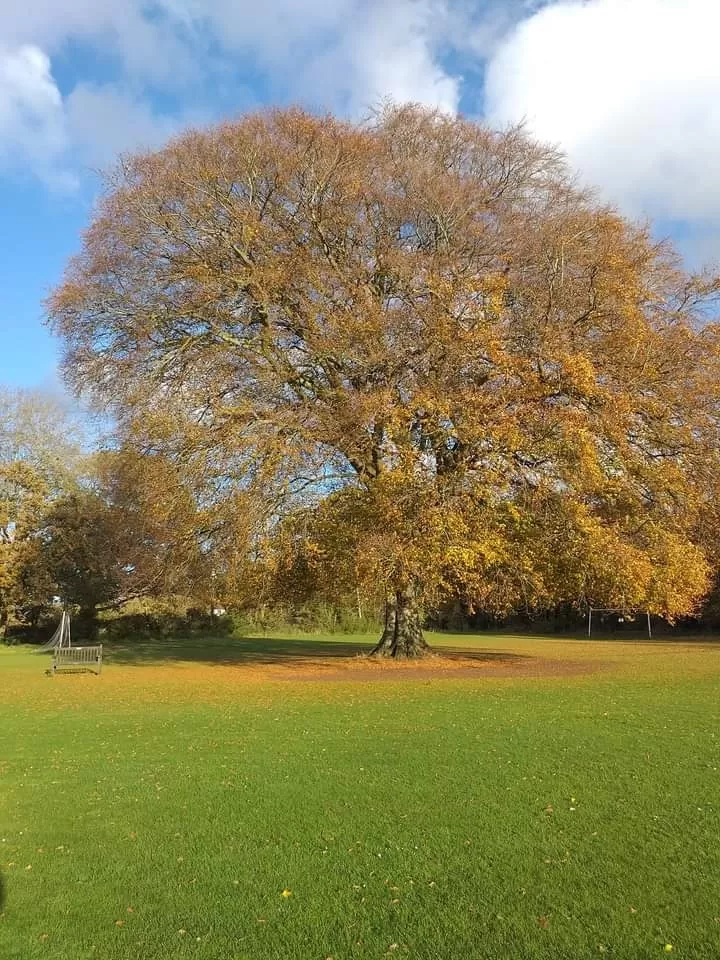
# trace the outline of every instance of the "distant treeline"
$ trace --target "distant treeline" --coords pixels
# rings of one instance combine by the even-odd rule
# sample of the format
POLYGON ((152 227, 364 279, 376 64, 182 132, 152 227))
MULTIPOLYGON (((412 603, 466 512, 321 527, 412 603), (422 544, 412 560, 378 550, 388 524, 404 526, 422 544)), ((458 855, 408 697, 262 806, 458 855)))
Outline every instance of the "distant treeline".
MULTIPOLYGON (((77 611, 72 620, 73 642, 94 639, 109 642, 138 642, 193 636, 257 636, 281 633, 367 634, 373 638, 382 627, 382 609, 358 611, 356 607, 321 603, 263 605, 245 609, 201 608, 175 598, 167 600, 146 599, 129 603, 121 610, 101 612, 91 624, 77 611)), ((505 617, 495 616, 483 611, 467 611, 457 601, 425 613, 425 627, 430 630, 453 633, 473 632, 514 632, 576 636, 586 634, 587 612, 569 605, 546 611, 528 611, 505 617)), ((658 616, 651 616, 653 637, 686 636, 720 631, 720 610, 713 594, 701 616, 671 623, 658 616)), ((647 636, 647 622, 645 610, 594 614, 593 635, 597 637, 647 636)), ((10 643, 41 643, 51 635, 60 617, 60 607, 47 607, 34 623, 16 623, 8 629, 6 641, 10 643)))

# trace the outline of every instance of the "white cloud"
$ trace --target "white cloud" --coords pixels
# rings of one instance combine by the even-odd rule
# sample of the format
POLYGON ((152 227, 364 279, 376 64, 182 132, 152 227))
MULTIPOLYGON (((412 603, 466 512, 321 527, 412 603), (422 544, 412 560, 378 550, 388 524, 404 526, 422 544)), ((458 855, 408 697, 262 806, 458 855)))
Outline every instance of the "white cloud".
POLYGON ((56 186, 72 187, 72 178, 56 168, 57 159, 62 155, 67 145, 62 98, 52 76, 49 58, 37 46, 25 45, 13 50, 0 50, 0 168, 7 170, 29 169, 35 174, 56 186))
POLYGON ((24 7, 15 0, 0 0, 0 17, 5 42, 9 47, 32 42, 54 57, 70 40, 95 47, 118 60, 131 83, 139 81, 174 90, 213 71, 227 72, 258 67, 267 72, 270 86, 292 99, 321 96, 327 106, 371 100, 388 95, 434 103, 441 106, 457 105, 457 84, 439 64, 438 51, 453 0, 268 0, 183 0, 117 0, 113 3, 99 3, 95 0, 34 0, 24 7), (225 55, 218 59, 218 47, 225 55))
POLYGON ((304 0, 269 0, 263 5, 247 0, 164 0, 165 7, 188 28, 208 27, 229 56, 242 56, 267 73, 272 91, 284 99, 309 101, 315 105, 360 114, 383 97, 422 102, 446 109, 457 109, 460 85, 440 64, 438 50, 443 41, 450 0, 304 0))
POLYGON ((459 79, 450 75, 438 61, 436 45, 443 34, 443 20, 447 11, 442 4, 417 0, 396 0, 393 4, 366 4, 354 10, 352 19, 341 36, 311 63, 301 83, 300 90, 313 101, 331 108, 339 106, 354 116, 362 115, 384 98, 391 98, 399 102, 414 101, 453 112, 459 107, 459 79))
POLYGON ((159 144, 178 123, 154 109, 156 93, 171 93, 183 116, 212 112, 212 101, 219 96, 225 108, 242 109, 248 103, 248 76, 255 77, 275 101, 300 101, 358 116, 384 97, 421 102, 454 111, 459 103, 459 81, 441 65, 440 49, 446 38, 451 0, 270 0, 159 0, 117 0, 113 4, 91 0, 35 0, 23 6, 15 0, 0 0, 0 22, 3 36, 0 60, 9 69, 20 58, 23 77, 13 83, 22 88, 23 107, 17 107, 18 91, 13 92, 12 118, 8 120, 9 82, 0 72, 0 133, 12 129, 17 163, 43 172, 45 179, 65 177, 66 164, 103 165, 120 151, 159 144), (63 63, 64 82, 79 70, 62 97, 53 78, 50 59, 63 63), (91 65, 99 52, 114 76, 99 83, 91 65))
POLYGON ((551 3, 517 25, 491 57, 486 75, 486 115, 496 125, 524 119, 538 137, 560 144, 587 182, 599 185, 604 195, 630 213, 693 222, 709 236, 708 225, 720 225, 720 63, 716 49, 720 30, 720 3, 713 0, 565 0, 551 3))
POLYGON ((508 33, 515 27, 517 23, 531 14, 547 0, 486 0, 478 12, 477 4, 471 0, 454 0, 448 7, 448 38, 453 48, 463 52, 468 52, 483 61, 493 54, 508 33))
POLYGON ((115 57, 129 76, 171 87, 195 75, 195 65, 190 48, 176 28, 179 22, 172 2, 160 0, 152 5, 142 0, 114 0, 110 3, 99 0, 30 0, 26 4, 16 0, 0 0, 0 20, 3 44, 9 48, 30 44, 36 45, 52 57, 63 51, 68 41, 93 46, 102 53, 103 61, 115 57))
POLYGON ((682 222, 688 251, 712 250, 720 233, 720 181, 715 171, 720 153, 720 67, 715 48, 720 31, 720 0, 459 0, 246 0, 116 0, 112 4, 93 0, 0 0, 0 171, 27 170, 55 185, 69 186, 75 170, 108 164, 118 152, 161 144, 181 123, 223 110, 243 110, 256 95, 277 102, 298 101, 358 117, 385 96, 457 110, 461 97, 460 62, 476 77, 486 60, 486 116, 497 125, 526 118, 535 135, 560 144, 583 176, 629 213, 682 222), (62 65, 62 95, 51 68, 62 65), (102 56, 103 79, 92 65, 102 56))
POLYGON ((52 189, 70 192, 78 187, 78 168, 108 166, 120 152, 158 146, 176 130, 180 121, 154 113, 149 103, 116 86, 79 83, 64 99, 52 75, 50 59, 39 47, 25 44, 16 50, 0 51, 0 173, 31 173, 52 189))
POLYGON ((156 147, 168 139, 177 129, 179 122, 169 117, 156 115, 148 103, 113 85, 101 86, 81 83, 74 88, 65 101, 66 124, 69 136, 85 162, 96 167, 106 167, 122 152, 156 147))

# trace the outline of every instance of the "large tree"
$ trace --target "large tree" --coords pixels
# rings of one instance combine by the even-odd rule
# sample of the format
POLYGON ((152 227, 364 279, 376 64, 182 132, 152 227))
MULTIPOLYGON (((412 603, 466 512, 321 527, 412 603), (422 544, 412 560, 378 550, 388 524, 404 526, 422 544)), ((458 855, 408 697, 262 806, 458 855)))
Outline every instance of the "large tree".
POLYGON ((67 375, 114 411, 128 439, 143 449, 160 450, 189 473, 205 504, 231 520, 242 503, 256 535, 268 538, 289 512, 305 509, 311 560, 342 580, 351 575, 373 583, 386 598, 386 627, 376 652, 409 657, 424 652, 419 605, 449 592, 497 607, 565 599, 647 606, 668 616, 689 612, 707 586, 707 562, 693 540, 706 479, 717 466, 718 330, 703 320, 712 283, 686 276, 672 250, 577 187, 559 154, 514 129, 498 133, 464 120, 408 105, 389 108, 363 127, 294 110, 265 112, 180 137, 161 150, 123 159, 111 175, 79 255, 49 302, 50 321, 67 342, 67 375))

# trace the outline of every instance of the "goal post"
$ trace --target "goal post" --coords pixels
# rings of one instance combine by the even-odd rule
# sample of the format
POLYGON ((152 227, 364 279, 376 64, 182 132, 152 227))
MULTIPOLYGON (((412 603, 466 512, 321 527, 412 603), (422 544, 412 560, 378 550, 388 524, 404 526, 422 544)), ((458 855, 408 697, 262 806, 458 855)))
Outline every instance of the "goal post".
POLYGON ((70 615, 66 608, 62 612, 60 623, 50 639, 44 644, 38 648, 38 652, 44 652, 49 650, 53 650, 72 647, 70 628, 70 615))
MULTIPOLYGON (((604 614, 617 614, 619 618, 619 622, 623 622, 626 618, 633 619, 642 615, 640 612, 630 611, 624 608, 601 608, 588 606, 587 633, 588 638, 592 637, 593 621, 593 616, 597 620, 598 614, 600 617, 604 614)), ((652 640, 652 633, 651 616, 649 610, 644 611, 648 638, 652 640)))

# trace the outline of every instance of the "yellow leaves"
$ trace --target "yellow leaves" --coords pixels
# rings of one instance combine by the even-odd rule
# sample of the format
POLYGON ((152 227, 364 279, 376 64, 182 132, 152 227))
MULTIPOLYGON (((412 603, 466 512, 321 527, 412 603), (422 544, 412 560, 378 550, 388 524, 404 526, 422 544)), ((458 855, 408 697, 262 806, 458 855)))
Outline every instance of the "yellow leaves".
POLYGON ((689 542, 686 537, 671 532, 658 526, 653 526, 649 532, 651 537, 649 547, 654 563, 653 573, 648 589, 648 607, 651 612, 673 619, 679 616, 689 616, 697 611, 698 602, 709 588, 711 583, 712 570, 701 548, 689 542))
POLYGON ((464 543, 448 547, 444 554, 444 560, 447 566, 456 574, 463 571, 469 573, 480 568, 484 570, 501 561, 507 557, 507 548, 501 536, 494 530, 489 529, 487 533, 487 540, 481 540, 471 536, 464 543))
POLYGON ((598 393, 597 372, 589 356, 579 353, 564 355, 560 361, 560 367, 561 379, 565 388, 571 393, 585 397, 593 397, 598 393))
POLYGON ((292 896, 293 895, 291 890, 286 888, 284 888, 280 896, 286 899, 292 896))

